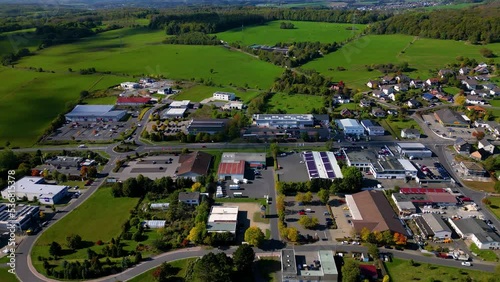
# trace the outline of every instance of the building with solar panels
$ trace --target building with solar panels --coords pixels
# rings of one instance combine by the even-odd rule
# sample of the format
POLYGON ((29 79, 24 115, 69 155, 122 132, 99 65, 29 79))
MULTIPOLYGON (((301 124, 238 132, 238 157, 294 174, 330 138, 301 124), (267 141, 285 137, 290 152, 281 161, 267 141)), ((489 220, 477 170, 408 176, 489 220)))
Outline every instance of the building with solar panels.
POLYGON ((317 178, 331 179, 343 177, 341 171, 340 167, 337 162, 337 161, 333 152, 321 152, 314 151, 310 152, 302 152, 304 160, 308 173, 310 179, 317 178))
POLYGON ((40 211, 39 206, 23 205, 17 205, 15 209, 15 213, 11 213, 7 205, 5 204, 0 204, 0 231, 4 232, 10 229, 9 226, 14 225, 17 231, 23 231, 29 229, 32 224, 37 222, 39 218, 39 213, 40 211))

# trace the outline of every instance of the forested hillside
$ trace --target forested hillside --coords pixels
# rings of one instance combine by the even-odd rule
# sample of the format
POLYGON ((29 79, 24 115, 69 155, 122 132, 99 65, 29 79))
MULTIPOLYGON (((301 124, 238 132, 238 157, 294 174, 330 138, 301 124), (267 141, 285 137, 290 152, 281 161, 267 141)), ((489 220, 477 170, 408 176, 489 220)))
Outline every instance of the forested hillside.
POLYGON ((495 2, 487 5, 483 5, 461 10, 446 10, 446 12, 440 10, 429 12, 409 12, 394 16, 384 21, 377 22, 371 26, 370 31, 377 34, 394 34, 398 33, 440 39, 467 40, 473 43, 477 43, 481 42, 486 43, 500 42, 500 2, 495 2))

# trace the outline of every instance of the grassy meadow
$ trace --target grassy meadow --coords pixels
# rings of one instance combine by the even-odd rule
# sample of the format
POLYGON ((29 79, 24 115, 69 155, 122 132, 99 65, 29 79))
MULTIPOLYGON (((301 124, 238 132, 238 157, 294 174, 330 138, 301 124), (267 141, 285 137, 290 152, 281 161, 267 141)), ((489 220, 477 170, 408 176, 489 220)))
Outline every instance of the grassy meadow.
MULTIPOLYGON (((173 261, 169 262, 170 266, 171 264, 177 272, 175 276, 176 277, 180 278, 184 278, 186 274, 187 267, 190 261, 194 261, 198 258, 187 258, 189 259, 185 259, 173 261)), ((157 280, 153 277, 153 273, 157 267, 154 268, 149 270, 127 281, 132 282, 156 282, 157 280)))
POLYGON ((303 94, 298 94, 290 95, 282 93, 276 93, 271 98, 268 103, 270 107, 269 110, 271 112, 276 112, 279 110, 285 111, 289 114, 299 114, 310 113, 313 108, 319 108, 323 107, 323 100, 322 96, 307 95, 303 94))
POLYGON ((491 206, 490 204, 488 207, 495 215, 499 220, 500 218, 500 197, 490 197, 488 198, 491 202, 491 206))
POLYGON ((49 73, 15 69, 0 67, 0 79, 2 83, 0 87, 0 98, 2 102, 0 106, 0 145, 4 145, 6 141, 10 141, 12 146, 32 146, 54 118, 65 109, 67 102, 78 99, 80 91, 106 88, 123 80, 125 78, 114 76, 88 75, 84 76, 76 74, 64 73, 49 73))
POLYGON ((294 21, 273 21, 266 24, 257 26, 252 26, 234 29, 216 34, 219 39, 229 42, 240 42, 245 45, 259 44, 266 45, 273 45, 279 42, 293 42, 318 41, 326 43, 337 42, 341 42, 363 31, 366 26, 361 24, 349 24, 327 23, 314 22, 294 21), (280 22, 290 22, 294 24, 295 29, 280 29, 280 22))
MULTIPOLYGON (((479 50, 486 47, 493 50, 496 54, 500 53, 500 44, 490 44, 485 46, 479 45, 472 45, 464 42, 448 40, 426 39, 403 35, 368 35, 360 38, 346 45, 336 52, 331 53, 317 60, 310 62, 303 66, 304 69, 314 69, 336 81, 342 80, 347 82, 349 86, 357 88, 363 88, 368 79, 377 78, 385 75, 377 70, 369 71, 366 69, 365 65, 409 62, 410 68, 416 69, 409 73, 411 76, 425 78, 431 75, 430 70, 443 68, 446 64, 456 62, 456 57, 459 56, 474 58, 480 61, 486 60, 480 56, 479 50), (344 67, 347 71, 337 71, 336 68, 340 66, 344 67)), ((494 59, 498 62, 498 58, 494 59)))
POLYGON ((213 93, 218 91, 235 93, 237 97, 244 102, 247 103, 253 98, 259 94, 259 90, 246 90, 242 88, 226 87, 214 87, 202 85, 196 85, 188 88, 182 89, 181 93, 177 94, 172 97, 173 100, 190 100, 194 102, 199 102, 204 99, 212 97, 213 93))

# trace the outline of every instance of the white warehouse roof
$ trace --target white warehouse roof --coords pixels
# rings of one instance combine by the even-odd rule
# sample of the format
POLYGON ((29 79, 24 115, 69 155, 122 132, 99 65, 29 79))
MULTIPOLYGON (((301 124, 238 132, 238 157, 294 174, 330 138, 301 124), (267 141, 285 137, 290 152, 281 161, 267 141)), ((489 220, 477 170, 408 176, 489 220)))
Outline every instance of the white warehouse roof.
POLYGON ((208 222, 228 222, 237 221, 238 212, 239 208, 238 206, 213 206, 211 210, 211 212, 209 216, 208 222))
POLYGON ((402 149, 426 149, 426 146, 421 143, 397 143, 398 146, 402 149))
POLYGON ((185 100, 181 101, 174 101, 168 106, 171 107, 187 107, 189 105, 190 101, 191 100, 185 100))
POLYGON ((16 193, 43 194, 48 195, 53 194, 57 194, 68 186, 60 185, 54 185, 44 184, 43 177, 24 177, 15 183, 15 189, 16 193))
POLYGON ((418 171, 415 167, 409 160, 403 159, 398 159, 399 162, 403 167, 405 171, 418 171))

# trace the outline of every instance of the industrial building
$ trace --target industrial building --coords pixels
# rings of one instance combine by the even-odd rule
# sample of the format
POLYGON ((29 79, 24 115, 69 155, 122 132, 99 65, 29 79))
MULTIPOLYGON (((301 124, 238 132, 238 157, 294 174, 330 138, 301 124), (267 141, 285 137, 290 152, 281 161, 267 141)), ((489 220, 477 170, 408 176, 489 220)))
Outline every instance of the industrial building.
POLYGON ((37 222, 39 218, 40 211, 39 206, 24 205, 22 204, 16 205, 15 213, 11 213, 7 205, 5 204, 0 204, 0 231, 4 232, 10 229, 10 226, 14 226, 17 232, 23 231, 29 229, 32 224, 37 222))
POLYGON ((385 129, 381 126, 374 122, 370 120, 363 120, 362 119, 361 124, 365 129, 367 132, 369 136, 383 136, 385 133, 385 129))
POLYGON ((376 179, 395 179, 416 178, 418 171, 408 160, 396 158, 389 149, 385 149, 377 151, 370 147, 361 150, 350 148, 347 150, 343 150, 346 159, 347 165, 356 167, 365 172, 370 172, 376 179))
POLYGON ((238 160, 240 161, 228 162, 222 162, 219 164, 218 173, 218 179, 225 180, 233 180, 235 179, 242 180, 244 179, 245 169, 245 164, 246 164, 244 160, 238 160))
POLYGON ((266 165, 266 154, 264 153, 236 153, 227 152, 223 153, 221 158, 221 162, 238 162, 242 160, 248 163, 249 166, 253 168, 264 168, 266 165))
MULTIPOLYGON (((441 193, 430 192, 423 194, 412 194, 394 193, 390 196, 394 201, 398 207, 401 206, 409 206, 408 203, 412 203, 416 206, 435 205, 442 207, 451 206, 455 206, 458 202, 455 196, 451 194, 447 193, 441 193)), ((400 210, 401 214, 405 212, 404 210, 400 210)))
POLYGON ((236 97, 235 93, 227 92, 216 92, 214 93, 213 94, 213 99, 218 100, 231 101, 236 99, 236 97))
POLYGON ((116 104, 118 106, 133 106, 137 107, 138 106, 142 106, 151 102, 151 98, 145 97, 118 97, 116 104))
POLYGON ((397 143, 396 150, 402 155, 411 158, 425 158, 432 157, 433 152, 429 150, 426 146, 421 143, 397 143))
POLYGON ((42 204, 49 205, 56 204, 66 196, 69 187, 61 185, 54 185, 46 184, 42 177, 23 177, 14 184, 15 189, 10 191, 9 186, 1 192, 3 198, 8 199, 14 197, 20 200, 24 197, 26 197, 28 201, 35 201, 36 199, 42 204))
POLYGON ((219 233, 228 232, 234 235, 236 234, 236 230, 238 221, 238 216, 239 206, 212 206, 209 216, 206 229, 210 233, 215 233, 213 232, 219 233))
POLYGON ((100 121, 119 121, 124 118, 127 112, 123 110, 114 110, 115 106, 111 105, 76 105, 73 110, 65 115, 67 121, 73 122, 82 121, 93 121, 91 122, 100 121))
POLYGON ((363 127, 357 120, 353 119, 341 119, 336 121, 337 124, 339 128, 343 130, 344 134, 349 135, 364 136, 364 131, 365 129, 363 127))
POLYGON ((351 221, 354 229, 359 233, 364 227, 371 231, 375 231, 382 232, 388 230, 394 233, 404 234, 406 237, 407 233, 403 225, 394 212, 389 202, 382 191, 372 190, 357 193, 350 195, 346 195, 346 202, 352 215, 352 219, 351 221))
POLYGON ((188 108, 190 104, 190 100, 183 100, 181 101, 172 101, 169 106, 169 108, 188 108))
POLYGON ((464 115, 458 113, 448 108, 442 108, 434 113, 434 116, 438 122, 442 124, 443 126, 456 127, 470 127, 470 120, 464 115))
POLYGON ((224 110, 231 110, 235 109, 238 110, 242 110, 244 106, 243 102, 237 101, 229 101, 221 107, 224 110))
POLYGON ((337 161, 333 152, 320 152, 314 151, 312 152, 303 152, 302 155, 307 168, 310 179, 317 178, 330 179, 339 178, 343 178, 342 174, 341 169, 337 162, 337 161))
POLYGON ((83 158, 81 157, 75 157, 61 156, 57 156, 50 159, 45 160, 45 164, 54 166, 55 167, 67 167, 78 168, 80 167, 83 160, 83 158))
POLYGON ((210 134, 214 134, 222 132, 226 131, 225 130, 229 120, 227 119, 210 119, 198 120, 192 119, 187 127, 188 134, 192 134, 196 135, 196 134, 201 132, 210 134))
POLYGON ((430 213, 426 213, 421 216, 415 217, 414 220, 417 226, 420 230, 423 237, 429 239, 450 239, 452 232, 450 228, 445 222, 443 218, 438 214, 430 213))
POLYGON ((253 124, 259 127, 274 128, 297 128, 310 127, 314 126, 314 116, 311 114, 254 114, 252 118, 253 120, 253 124))
POLYGON ((452 227, 457 233, 461 238, 468 239, 475 243, 479 249, 500 249, 500 236, 493 231, 485 222, 479 219, 475 218, 469 218, 454 220, 449 217, 448 221, 452 227))
POLYGON ((317 255, 309 256, 296 255, 294 249, 283 249, 281 252, 281 267, 282 277, 281 281, 286 282, 313 281, 337 282, 339 278, 339 273, 335 263, 333 251, 329 250, 321 250, 317 252, 317 255))
POLYGON ((196 181, 196 178, 200 176, 204 176, 208 175, 208 171, 209 171, 213 156, 210 154, 200 151, 198 151, 187 154, 180 155, 179 162, 181 165, 177 168, 176 177, 190 178, 194 181, 196 181))
POLYGON ((164 110, 161 116, 162 119, 169 119, 178 118, 182 118, 184 117, 187 110, 187 108, 171 108, 164 110))

